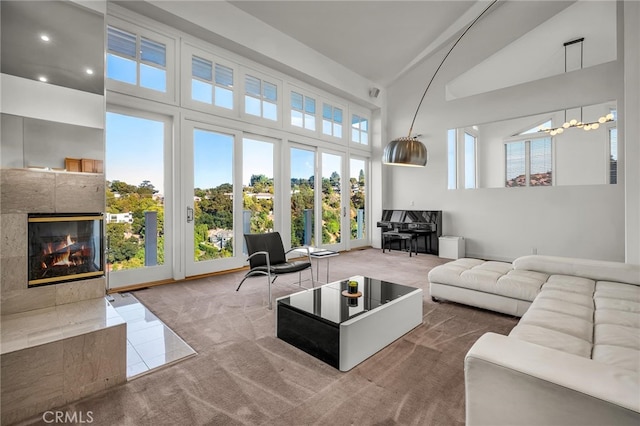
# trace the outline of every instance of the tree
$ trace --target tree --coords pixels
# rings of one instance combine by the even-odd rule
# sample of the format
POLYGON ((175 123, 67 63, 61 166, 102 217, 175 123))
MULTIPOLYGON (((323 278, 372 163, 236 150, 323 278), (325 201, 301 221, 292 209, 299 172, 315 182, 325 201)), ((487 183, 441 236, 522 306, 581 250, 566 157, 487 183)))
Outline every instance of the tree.
POLYGON ((116 180, 112 181, 113 182, 108 183, 108 187, 113 193, 117 193, 121 195, 124 195, 136 192, 136 187, 127 183, 116 180))
POLYGON ((337 173, 339 172, 333 171, 330 177, 330 181, 333 187, 339 187, 340 183, 340 175, 337 173))
POLYGON ((148 180, 144 180, 138 187, 137 189, 137 193, 142 196, 146 197, 150 197, 154 194, 158 192, 155 188, 153 184, 148 180))
POLYGON ((129 260, 135 256, 139 247, 138 240, 133 237, 125 238, 125 231, 128 224, 118 224, 108 224, 107 229, 108 249, 107 262, 111 264, 129 260))

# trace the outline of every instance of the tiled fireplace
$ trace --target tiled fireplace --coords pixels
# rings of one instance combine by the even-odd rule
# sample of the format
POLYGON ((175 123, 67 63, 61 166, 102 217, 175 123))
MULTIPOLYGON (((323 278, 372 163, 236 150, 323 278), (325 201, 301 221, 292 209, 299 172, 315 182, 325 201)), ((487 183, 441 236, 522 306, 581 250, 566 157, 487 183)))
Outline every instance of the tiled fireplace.
POLYGON ((104 176, 96 174, 36 171, 25 169, 1 169, 0 174, 1 179, 0 202, 0 225, 2 232, 2 238, 0 242, 1 282, 2 288, 0 303, 2 315, 11 314, 85 300, 104 296, 106 283, 103 273, 86 275, 73 281, 59 280, 56 285, 42 285, 42 281, 29 276, 30 251, 28 237, 34 223, 29 218, 62 217, 71 213, 77 217, 81 214, 100 212, 104 211, 104 176))
POLYGON ((105 299, 106 279, 104 273, 104 242, 102 213, 105 207, 104 174, 40 171, 25 169, 0 169, 0 250, 1 368, 1 424, 9 424, 23 420, 126 381, 126 323, 105 299))

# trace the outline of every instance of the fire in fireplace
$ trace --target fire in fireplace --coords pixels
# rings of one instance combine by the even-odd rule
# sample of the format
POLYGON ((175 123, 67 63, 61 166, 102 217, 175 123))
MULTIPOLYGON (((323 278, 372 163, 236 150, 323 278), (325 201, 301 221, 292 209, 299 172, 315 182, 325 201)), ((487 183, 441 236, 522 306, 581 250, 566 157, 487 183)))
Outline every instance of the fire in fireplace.
POLYGON ((50 284, 54 284, 96 277, 104 275, 103 234, 103 213, 95 214, 30 214, 28 218, 28 287, 50 284))

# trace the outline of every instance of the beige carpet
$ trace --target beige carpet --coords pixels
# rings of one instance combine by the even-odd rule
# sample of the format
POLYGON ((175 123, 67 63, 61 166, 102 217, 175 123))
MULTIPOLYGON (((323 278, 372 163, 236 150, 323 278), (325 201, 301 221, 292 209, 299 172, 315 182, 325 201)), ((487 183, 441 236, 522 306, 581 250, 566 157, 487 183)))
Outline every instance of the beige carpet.
MULTIPOLYGON (((61 408, 65 411, 91 411, 95 425, 445 425, 464 424, 464 390, 463 359, 468 348, 486 331, 507 334, 516 323, 515 318, 450 303, 433 303, 428 294, 427 272, 433 267, 445 262, 437 257, 422 254, 409 258, 408 254, 396 251, 383 254, 380 250, 366 249, 342 254, 330 260, 331 279, 335 280, 354 275, 364 275, 422 288, 425 292, 423 324, 347 373, 340 372, 275 337, 274 312, 267 310, 267 292, 265 279, 261 277, 248 279, 238 293, 235 289, 243 274, 236 273, 135 291, 134 295, 197 351, 198 355, 135 379, 121 386, 61 408)), ((298 290, 294 275, 278 278, 274 287, 275 298, 298 290)), ((321 280, 326 272, 322 261, 321 280)), ((41 419, 33 419, 31 423, 41 423, 41 419)))

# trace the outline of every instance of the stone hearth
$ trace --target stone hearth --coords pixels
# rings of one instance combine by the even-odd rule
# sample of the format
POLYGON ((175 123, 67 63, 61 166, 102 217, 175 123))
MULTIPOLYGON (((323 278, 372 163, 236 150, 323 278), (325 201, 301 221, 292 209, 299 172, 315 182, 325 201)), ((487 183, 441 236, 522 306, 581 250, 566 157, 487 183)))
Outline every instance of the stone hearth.
POLYGON ((104 276, 82 280, 28 288, 28 213, 99 213, 105 210, 105 188, 104 175, 98 174, 44 171, 24 169, 0 169, 0 308, 2 325, 1 336, 1 378, 2 424, 14 423, 126 381, 126 323, 105 300, 106 280, 104 276))

